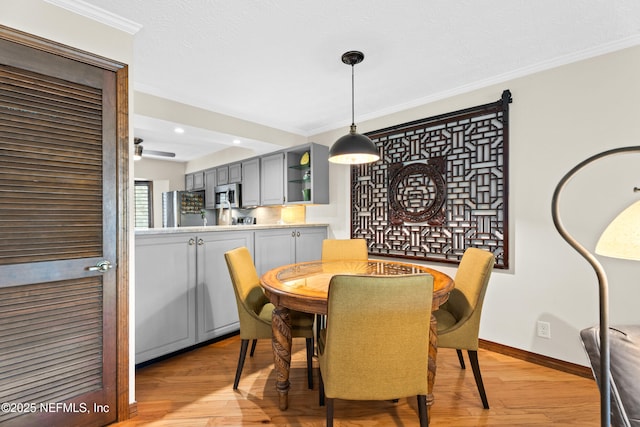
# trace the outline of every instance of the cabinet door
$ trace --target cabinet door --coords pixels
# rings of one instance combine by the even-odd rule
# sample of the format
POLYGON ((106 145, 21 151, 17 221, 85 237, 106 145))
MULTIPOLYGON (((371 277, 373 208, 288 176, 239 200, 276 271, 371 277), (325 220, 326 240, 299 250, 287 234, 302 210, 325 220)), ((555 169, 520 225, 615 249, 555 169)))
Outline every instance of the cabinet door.
POLYGON ((203 190, 205 187, 204 171, 200 171, 192 174, 193 176, 193 191, 203 190))
POLYGON ((284 228, 280 229, 255 230, 255 257, 254 259, 259 276, 273 268, 284 265, 290 264, 296 262, 295 249, 295 240, 296 230, 291 228, 284 228))
POLYGON ((211 232, 198 234, 197 283, 197 341, 201 342, 232 332, 239 330, 239 320, 235 295, 224 256, 225 252, 238 247, 245 246, 252 252, 253 244, 253 232, 249 231, 239 232, 211 232))
POLYGON ((262 206, 272 205, 280 205, 284 203, 284 153, 277 153, 272 155, 261 157, 260 189, 262 206))
POLYGON ((242 162, 242 177, 241 198, 242 206, 245 207, 260 206, 260 188, 259 157, 242 162))
POLYGON ((182 234, 166 236, 136 236, 135 253, 136 264, 135 273, 135 299, 136 350, 135 363, 140 363, 195 344, 196 340, 195 319, 196 251, 195 236, 182 234), (188 244, 191 239, 194 244, 188 244))
POLYGON ((185 175, 185 190, 188 191, 193 191, 194 187, 194 178, 193 174, 189 174, 185 175))
POLYGON ((215 185, 224 185, 229 183, 229 170, 228 166, 224 165, 226 166, 221 166, 216 169, 216 178, 217 184, 215 185))
POLYGON ((233 163, 235 164, 230 164, 228 167, 228 179, 229 183, 241 183, 242 181, 242 164, 240 163, 233 163))
POLYGON ((322 241, 327 238, 327 227, 305 227, 303 228, 296 229, 296 262, 300 262, 320 260, 322 253, 322 241))
POLYGON ((210 209, 215 209, 215 196, 216 176, 216 169, 210 169, 205 171, 205 208, 210 209))

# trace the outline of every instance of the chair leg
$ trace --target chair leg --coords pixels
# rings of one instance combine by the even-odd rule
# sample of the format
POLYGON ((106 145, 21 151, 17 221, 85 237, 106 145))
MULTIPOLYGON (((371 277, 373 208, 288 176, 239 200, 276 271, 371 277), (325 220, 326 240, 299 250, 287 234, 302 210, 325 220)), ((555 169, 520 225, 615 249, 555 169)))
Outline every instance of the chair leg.
POLYGON ((327 398, 326 401, 326 427, 333 427, 334 405, 334 399, 332 398, 327 398))
POLYGON ((477 351, 469 350, 468 353, 474 376, 477 387, 483 404, 484 409, 489 409, 489 406, 485 391, 481 374, 478 360, 477 351))
POLYGON ((252 342, 252 344, 250 352, 250 357, 253 357, 254 355, 255 350, 257 342, 257 339, 254 339, 252 342))
POLYGON ((456 350, 461 368, 461 369, 465 369, 466 368, 462 352, 460 349, 456 349, 456 350))
POLYGON ((324 406, 325 404, 324 384, 323 381, 321 372, 319 370, 319 406, 324 406))
POLYGON ((314 349, 314 338, 306 338, 306 347, 307 365, 308 387, 309 389, 313 389, 313 368, 312 361, 314 349))
POLYGON ((320 331, 325 327, 326 321, 326 316, 324 315, 316 314, 315 318, 316 334, 316 340, 319 340, 320 335, 320 331))
POLYGON ((419 395, 417 396, 418 404, 418 410, 420 423, 420 427, 428 427, 429 421, 428 416, 428 412, 426 402, 426 395, 419 395))
POLYGON ((235 391, 238 387, 239 382, 242 371, 246 356, 249 340, 245 339, 241 339, 241 345, 238 363, 234 383, 233 388, 235 391))

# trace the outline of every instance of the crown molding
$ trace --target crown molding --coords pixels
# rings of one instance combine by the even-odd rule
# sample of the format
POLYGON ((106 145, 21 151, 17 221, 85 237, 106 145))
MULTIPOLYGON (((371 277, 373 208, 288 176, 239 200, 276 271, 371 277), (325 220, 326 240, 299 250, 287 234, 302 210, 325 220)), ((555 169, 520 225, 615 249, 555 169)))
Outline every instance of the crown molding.
MULTIPOLYGON (((537 63, 495 76, 443 91, 405 103, 392 106, 366 114, 356 116, 356 123, 364 122, 432 103, 487 87, 504 83, 540 72, 571 64, 640 45, 640 36, 635 35, 626 38, 603 44, 590 48, 537 63)), ((340 127, 347 127, 349 122, 345 121, 339 124, 334 123, 306 132, 311 136, 334 130, 340 127)))
POLYGON ((125 32, 132 35, 136 34, 142 27, 142 25, 87 3, 81 0, 44 0, 46 2, 80 15, 99 22, 125 32))

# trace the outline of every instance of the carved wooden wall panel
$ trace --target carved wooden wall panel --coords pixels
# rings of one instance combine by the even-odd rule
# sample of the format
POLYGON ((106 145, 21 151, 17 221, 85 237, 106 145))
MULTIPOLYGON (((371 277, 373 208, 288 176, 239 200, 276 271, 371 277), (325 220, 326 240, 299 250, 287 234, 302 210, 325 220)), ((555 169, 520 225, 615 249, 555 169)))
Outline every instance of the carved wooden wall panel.
POLYGON ((381 159, 375 163, 351 167, 351 234, 353 238, 367 239, 370 254, 443 262, 458 263, 467 247, 476 247, 489 250, 496 256, 496 268, 508 268, 508 107, 511 102, 511 93, 505 89, 500 101, 367 133, 380 150, 381 159))

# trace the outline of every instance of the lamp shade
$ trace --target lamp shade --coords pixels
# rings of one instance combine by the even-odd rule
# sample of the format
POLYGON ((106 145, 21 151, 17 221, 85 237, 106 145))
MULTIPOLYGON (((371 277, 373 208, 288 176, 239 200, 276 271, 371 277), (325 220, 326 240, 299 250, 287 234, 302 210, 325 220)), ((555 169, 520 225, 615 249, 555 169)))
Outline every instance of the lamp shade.
POLYGON ((346 164, 360 164, 373 162, 379 160, 380 156, 377 148, 370 138, 364 135, 356 133, 356 127, 352 125, 349 134, 341 137, 331 147, 329 153, 329 161, 333 163, 346 164))
POLYGON ((636 260, 640 260, 640 201, 637 201, 623 211, 610 223, 602 234, 596 246, 595 252, 600 255, 621 259, 636 260))

